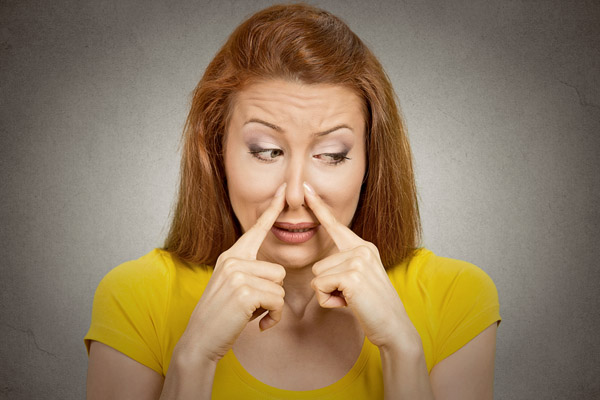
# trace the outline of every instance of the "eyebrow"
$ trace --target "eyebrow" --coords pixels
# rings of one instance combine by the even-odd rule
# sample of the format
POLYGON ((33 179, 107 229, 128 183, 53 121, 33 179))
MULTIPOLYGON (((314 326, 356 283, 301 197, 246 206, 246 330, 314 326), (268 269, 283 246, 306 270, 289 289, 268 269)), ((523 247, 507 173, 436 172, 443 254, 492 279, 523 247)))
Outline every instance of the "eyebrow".
MULTIPOLYGON (((243 124, 245 125, 252 122, 258 123, 266 126, 280 133, 284 132, 283 128, 265 121, 256 118, 252 118, 243 124)), ((325 131, 315 133, 312 135, 318 137, 326 135, 342 128, 346 128, 353 132, 352 128, 345 124, 341 124, 325 131)))

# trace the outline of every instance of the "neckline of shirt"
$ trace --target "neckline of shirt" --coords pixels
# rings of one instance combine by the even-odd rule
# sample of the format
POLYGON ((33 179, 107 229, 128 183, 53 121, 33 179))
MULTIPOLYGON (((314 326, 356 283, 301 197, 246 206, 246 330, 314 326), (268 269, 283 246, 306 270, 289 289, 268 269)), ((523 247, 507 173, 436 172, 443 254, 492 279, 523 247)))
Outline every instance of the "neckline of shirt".
POLYGON ((248 372, 242 365, 236 357, 231 349, 221 361, 221 362, 233 370, 238 377, 248 386, 252 389, 262 394, 273 396, 276 398, 295 399, 304 399, 308 397, 314 398, 320 396, 329 395, 341 391, 357 379, 363 371, 372 352, 373 346, 365 336, 360 354, 351 369, 341 378, 337 381, 327 386, 317 389, 298 391, 277 388, 266 384, 257 379, 248 372))

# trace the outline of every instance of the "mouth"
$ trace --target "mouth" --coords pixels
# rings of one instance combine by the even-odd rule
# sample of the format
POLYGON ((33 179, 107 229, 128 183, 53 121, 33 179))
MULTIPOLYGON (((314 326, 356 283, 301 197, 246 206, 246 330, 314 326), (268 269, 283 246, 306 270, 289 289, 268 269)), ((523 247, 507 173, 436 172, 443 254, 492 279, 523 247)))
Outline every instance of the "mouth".
POLYGON ((305 230, 314 228, 319 225, 319 224, 311 222, 291 223, 283 222, 276 222, 275 221, 274 226, 278 228, 290 231, 305 230))
POLYGON ((295 224, 282 222, 276 222, 271 229, 271 230, 276 238, 285 243, 292 244, 296 244, 303 243, 311 239, 317 232, 319 225, 311 222, 307 222, 295 224))

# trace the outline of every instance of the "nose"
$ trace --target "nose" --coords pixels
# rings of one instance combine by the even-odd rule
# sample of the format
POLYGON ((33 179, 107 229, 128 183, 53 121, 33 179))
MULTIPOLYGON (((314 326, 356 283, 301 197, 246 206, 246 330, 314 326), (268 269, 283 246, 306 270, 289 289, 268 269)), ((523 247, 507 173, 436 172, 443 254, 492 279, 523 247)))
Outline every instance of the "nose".
POLYGON ((285 177, 287 183, 286 190, 286 201, 290 210, 302 208, 304 204, 304 194, 303 183, 306 179, 304 171, 305 167, 303 163, 298 161, 293 161, 287 167, 285 177))

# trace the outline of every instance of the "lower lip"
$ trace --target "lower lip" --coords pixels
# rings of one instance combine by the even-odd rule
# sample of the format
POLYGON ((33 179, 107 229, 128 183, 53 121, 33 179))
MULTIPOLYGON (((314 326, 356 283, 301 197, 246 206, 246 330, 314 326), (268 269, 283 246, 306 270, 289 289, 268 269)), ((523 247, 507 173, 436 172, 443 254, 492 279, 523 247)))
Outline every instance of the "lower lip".
POLYGON ((271 229, 276 238, 286 243, 296 244, 305 242, 311 239, 317 232, 318 226, 310 229, 304 232, 293 232, 289 231, 273 226, 271 229))

